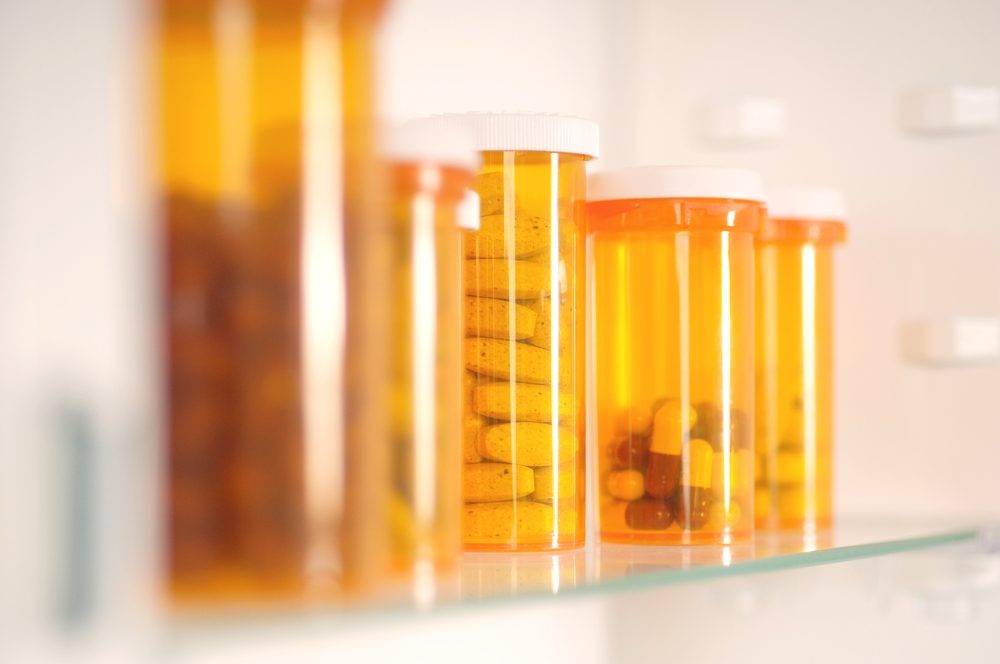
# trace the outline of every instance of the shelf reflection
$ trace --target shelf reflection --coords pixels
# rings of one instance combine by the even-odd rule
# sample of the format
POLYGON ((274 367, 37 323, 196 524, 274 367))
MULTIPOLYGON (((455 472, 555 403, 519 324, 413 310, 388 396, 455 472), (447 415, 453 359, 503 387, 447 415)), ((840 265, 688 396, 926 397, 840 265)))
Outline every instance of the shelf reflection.
POLYGON ((481 599, 528 594, 555 594, 576 588, 585 584, 588 578, 587 571, 588 551, 581 549, 576 551, 553 553, 521 553, 517 554, 499 553, 469 553, 464 555, 461 564, 461 594, 464 599, 481 599))
POLYGON ((606 544, 599 547, 596 567, 598 578, 606 580, 667 572, 680 572, 694 568, 705 567, 727 568, 738 562, 752 560, 755 556, 754 544, 718 546, 641 546, 606 544))

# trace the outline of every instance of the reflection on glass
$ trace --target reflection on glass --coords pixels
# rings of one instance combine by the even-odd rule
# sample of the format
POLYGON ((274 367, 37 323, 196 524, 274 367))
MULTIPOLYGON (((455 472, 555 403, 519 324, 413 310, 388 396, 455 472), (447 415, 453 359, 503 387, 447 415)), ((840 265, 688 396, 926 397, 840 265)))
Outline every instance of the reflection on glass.
POLYGON ((461 592, 463 598, 474 599, 531 594, 555 594, 584 586, 586 579, 586 551, 577 551, 555 554, 545 553, 504 554, 478 553, 464 555, 461 567, 461 592))

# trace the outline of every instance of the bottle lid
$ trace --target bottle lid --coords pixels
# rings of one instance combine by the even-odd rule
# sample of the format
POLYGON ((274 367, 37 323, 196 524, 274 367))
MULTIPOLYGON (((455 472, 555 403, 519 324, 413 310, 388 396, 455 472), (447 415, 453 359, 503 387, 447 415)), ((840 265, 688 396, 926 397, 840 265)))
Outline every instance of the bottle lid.
POLYGON ((483 151, 525 151, 574 154, 595 158, 599 155, 599 129, 597 123, 578 117, 531 113, 466 113, 433 116, 413 121, 418 124, 460 126, 471 132, 476 149, 483 151))
POLYGON ((754 171, 732 168, 693 166, 641 166, 594 173, 588 177, 588 201, 683 198, 700 198, 746 200, 763 202, 765 198, 762 177, 754 171))
POLYGON ((435 125, 427 125, 417 122, 408 122, 401 125, 387 127, 382 131, 381 153, 384 158, 392 162, 403 163, 426 163, 472 171, 477 170, 481 163, 481 157, 475 146, 471 132, 457 126, 435 125))
POLYGON ((842 221, 846 219, 846 206, 843 194, 837 189, 826 187, 783 187, 767 190, 767 203, 769 216, 774 219, 795 219, 817 221, 828 221, 833 220, 842 221))

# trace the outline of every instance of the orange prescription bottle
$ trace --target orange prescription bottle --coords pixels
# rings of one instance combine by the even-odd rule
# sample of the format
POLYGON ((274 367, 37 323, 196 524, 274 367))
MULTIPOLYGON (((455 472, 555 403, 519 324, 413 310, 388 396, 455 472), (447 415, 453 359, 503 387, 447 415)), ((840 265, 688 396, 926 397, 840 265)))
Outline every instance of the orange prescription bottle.
POLYGON ((584 223, 585 163, 598 154, 598 129, 595 123, 577 118, 527 114, 470 114, 430 118, 426 121, 462 126, 471 131, 484 160, 474 185, 482 203, 480 229, 465 236, 463 276, 464 304, 464 407, 462 536, 466 550, 549 550, 582 546, 585 538, 584 483, 585 409, 584 374, 584 223))
POLYGON ((758 232, 756 254, 756 455, 756 519, 758 527, 813 531, 831 524, 833 345, 833 247, 846 239, 845 208, 842 195, 836 190, 821 188, 788 188, 768 191, 769 217, 758 232))
POLYGON ((469 188, 481 160, 468 134, 454 128, 405 125, 390 130, 383 144, 383 155, 388 163, 391 197, 392 285, 396 307, 391 325, 396 337, 391 347, 392 388, 389 520, 392 561, 397 570, 412 575, 415 591, 430 585, 436 571, 453 567, 460 551, 461 474, 462 304, 461 278, 463 229, 479 228, 478 198, 469 188))
MULTIPOLYGON (((378 171, 371 124, 374 28, 383 3, 379 0, 352 0, 324 5, 295 0, 161 0, 156 7, 155 44, 156 125, 159 137, 156 183, 160 206, 159 233, 162 244, 161 328, 164 368, 166 555, 168 584, 174 600, 290 600, 326 586, 339 571, 366 569, 350 551, 364 548, 369 559, 379 557, 368 544, 373 527, 358 528, 340 521, 348 505, 367 504, 364 487, 349 487, 351 477, 371 476, 379 455, 345 453, 340 376, 385 348, 376 337, 363 345, 344 322, 343 309, 352 292, 372 294, 357 265, 367 264, 378 222, 378 171), (354 359, 346 361, 340 352, 346 340, 354 359), (349 538, 364 544, 341 547, 349 538)), ((375 395, 378 386, 370 381, 356 391, 375 395)))
POLYGON ((587 258, 590 263, 591 322, 593 337, 600 536, 604 542, 663 544, 732 543, 748 538, 753 530, 753 287, 754 235, 764 215, 762 183, 757 173, 735 169, 698 167, 639 167, 593 174, 589 181, 587 258))

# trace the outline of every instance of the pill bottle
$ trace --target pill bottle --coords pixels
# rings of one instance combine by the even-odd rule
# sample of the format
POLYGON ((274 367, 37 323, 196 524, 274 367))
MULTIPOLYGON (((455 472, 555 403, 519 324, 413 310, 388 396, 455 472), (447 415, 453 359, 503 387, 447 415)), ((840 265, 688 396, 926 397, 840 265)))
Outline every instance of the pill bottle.
POLYGON ((484 162, 473 184, 480 197, 480 230, 465 235, 463 275, 464 311, 463 534, 465 550, 550 550, 582 546, 584 539, 585 382, 584 377, 584 207, 586 162, 597 156, 598 127, 584 119, 540 114, 467 114, 427 118, 427 122, 461 126, 471 131, 484 162))
POLYGON ((829 527, 831 520, 833 412, 833 248, 846 239, 845 206, 840 191, 817 187, 769 190, 767 196, 769 217, 761 226, 756 243, 756 526, 809 531, 829 527))
POLYGON ((593 174, 589 182, 587 251, 590 264, 599 499, 599 532, 604 542, 666 544, 726 544, 748 539, 753 528, 753 285, 754 235, 764 215, 762 181, 756 173, 734 169, 701 167, 639 167, 593 174))
MULTIPOLYGON (((329 4, 276 0, 162 0, 155 6, 152 38, 156 141, 155 182, 160 248, 160 337, 163 355, 165 558, 168 595, 181 602, 290 600, 337 583, 353 567, 366 570, 363 556, 345 554, 340 533, 347 531, 371 559, 374 527, 360 528, 341 519, 351 504, 367 504, 367 488, 343 478, 368 477, 379 455, 360 453, 347 460, 341 378, 350 372, 342 352, 346 342, 357 366, 387 346, 370 329, 365 336, 347 329, 344 312, 351 291, 370 293, 356 263, 367 263, 372 242, 362 229, 378 225, 379 170, 371 121, 374 30, 383 3, 376 0, 350 0, 329 4)), ((356 381, 360 397, 377 393, 373 381, 356 381)))
POLYGON ((469 134, 456 128, 404 125, 388 130, 382 149, 389 171, 391 198, 392 278, 395 306, 393 317, 394 342, 391 347, 392 387, 389 518, 392 567, 412 579, 414 591, 431 586, 436 573, 454 567, 460 549, 461 480, 462 300, 461 282, 463 230, 479 228, 478 198, 469 188, 481 161, 469 134))

